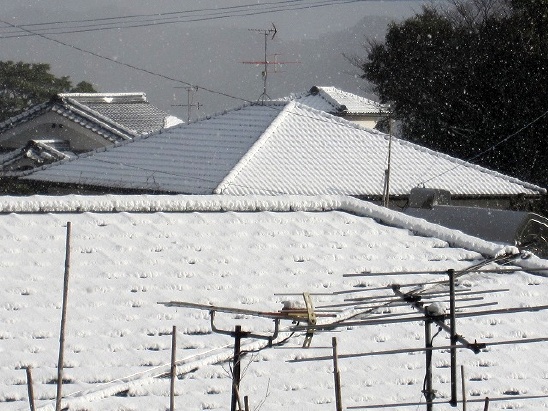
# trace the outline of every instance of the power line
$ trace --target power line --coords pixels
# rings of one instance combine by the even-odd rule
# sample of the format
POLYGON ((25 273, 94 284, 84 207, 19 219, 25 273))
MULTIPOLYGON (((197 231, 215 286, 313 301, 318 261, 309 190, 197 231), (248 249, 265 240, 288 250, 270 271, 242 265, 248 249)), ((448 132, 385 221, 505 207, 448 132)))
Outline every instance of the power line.
POLYGON ((0 39, 34 36, 42 34, 64 34, 119 29, 158 26, 167 24, 197 22, 216 20, 235 17, 242 17, 288 11, 318 8, 329 6, 362 2, 372 0, 339 0, 335 2, 327 0, 306 5, 293 5, 297 2, 303 2, 307 0, 288 1, 241 5, 216 9, 200 9, 182 12, 175 12, 146 15, 138 15, 125 17, 76 20, 64 22, 40 23, 21 25, 9 25, 13 28, 26 32, 23 36, 20 32, 9 31, 6 35, 0 35, 0 39), (32 27, 78 23, 101 22, 96 24, 81 25, 62 27, 48 27, 31 31, 25 28, 32 27), (187 16, 186 14, 205 11, 211 11, 203 16, 187 16), (230 9, 255 8, 264 8, 256 11, 248 11, 242 10, 230 11, 230 9), (141 17, 152 17, 145 20, 130 20, 141 17), (266 9, 263 5, 269 5, 266 9))
MULTIPOLYGON (((249 102, 249 100, 241 98, 222 92, 200 86, 196 86, 188 82, 178 79, 146 69, 141 68, 134 65, 117 60, 74 45, 47 36, 42 34, 36 33, 26 29, 23 30, 36 35, 47 40, 52 41, 63 46, 72 48, 73 49, 102 59, 123 66, 139 71, 158 77, 168 80, 194 87, 198 87, 203 90, 211 93, 220 95, 245 102, 249 102)), ((1 23, 15 27, 18 27, 6 21, 0 20, 1 23)))
POLYGON ((458 164, 451 168, 431 178, 418 183, 419 186, 423 185, 444 175, 458 168, 467 164, 472 164, 471 162, 484 155, 491 151, 493 151, 500 145, 506 142, 542 119, 548 115, 548 110, 533 120, 523 126, 519 129, 513 133, 505 137, 485 150, 465 160, 462 164, 458 164))

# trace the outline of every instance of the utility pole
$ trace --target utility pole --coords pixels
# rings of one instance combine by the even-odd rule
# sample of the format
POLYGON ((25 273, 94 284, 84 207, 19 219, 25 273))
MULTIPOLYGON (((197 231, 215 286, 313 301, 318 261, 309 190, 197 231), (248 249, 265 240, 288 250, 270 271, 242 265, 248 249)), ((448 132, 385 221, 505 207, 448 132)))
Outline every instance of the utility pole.
POLYGON ((383 196, 383 206, 388 208, 389 204, 390 182, 391 164, 392 142, 392 120, 391 111, 388 114, 389 137, 388 154, 387 167, 385 170, 384 191, 383 196))

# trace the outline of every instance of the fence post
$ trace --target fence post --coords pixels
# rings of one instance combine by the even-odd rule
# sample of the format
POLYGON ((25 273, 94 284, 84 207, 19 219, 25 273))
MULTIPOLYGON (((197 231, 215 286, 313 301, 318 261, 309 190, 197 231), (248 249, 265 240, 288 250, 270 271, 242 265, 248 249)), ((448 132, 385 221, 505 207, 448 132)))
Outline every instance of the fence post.
POLYGON ((63 297, 62 312, 60 336, 59 342, 60 342, 59 350, 58 365, 56 404, 56 411, 61 411, 61 405, 62 393, 63 375, 64 349, 66 318, 68 298, 69 270, 70 272, 70 250, 71 228, 71 222, 67 222, 66 247, 65 269, 64 276, 63 297))

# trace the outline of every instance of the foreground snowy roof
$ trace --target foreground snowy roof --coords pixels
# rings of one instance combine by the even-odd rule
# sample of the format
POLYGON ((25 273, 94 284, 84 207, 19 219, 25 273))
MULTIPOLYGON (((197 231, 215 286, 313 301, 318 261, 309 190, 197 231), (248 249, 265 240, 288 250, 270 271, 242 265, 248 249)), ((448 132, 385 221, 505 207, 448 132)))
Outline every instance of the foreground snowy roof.
MULTIPOLYGON (((370 308, 352 320, 417 317, 417 312, 394 296, 389 284, 426 284, 420 290, 447 290, 435 281, 446 280, 446 275, 421 274, 349 277, 344 274, 464 269, 499 255, 500 246, 347 197, 116 196, 86 197, 38 197, 2 199, 0 221, 0 280, 0 408, 28 410, 25 368, 31 366, 37 409, 54 409, 64 265, 70 261, 63 404, 71 410, 165 410, 169 403, 169 379, 159 377, 169 371, 172 326, 177 326, 178 379, 175 386, 177 410, 229 410, 231 387, 228 364, 222 362, 232 357, 232 338, 211 332, 208 313, 191 309, 167 307, 156 303, 173 300, 272 311, 280 309, 284 300, 300 301, 299 292, 312 292, 315 307, 344 303, 344 298, 366 297, 363 303, 370 308), (66 260, 66 222, 71 222, 70 259, 66 260)), ((344 408, 355 408, 384 405, 388 409, 403 409, 389 404, 421 402, 424 376, 424 352, 348 357, 355 354, 424 347, 424 327, 420 320, 340 327, 333 333, 315 333, 310 349, 302 349, 303 332, 289 333, 290 322, 282 322, 280 335, 270 349, 263 340, 242 339, 243 349, 252 351, 244 359, 241 392, 250 398, 251 410, 263 403, 260 410, 331 410, 335 408, 331 356, 331 337, 337 336, 344 408), (326 360, 299 363, 290 361, 326 356, 326 360), (276 341, 288 338, 282 347, 276 341)), ((473 272, 459 277, 458 290, 471 289, 457 299, 460 313, 485 312, 490 309, 521 308, 525 311, 458 318, 457 331, 466 339, 488 344, 479 354, 459 348, 458 361, 464 367, 468 399, 482 401, 486 395, 492 399, 489 410, 507 409, 538 410, 548 407, 546 311, 530 311, 546 302, 546 271, 516 272, 502 274, 473 272)), ((453 410, 447 403, 449 392, 449 352, 434 351, 433 384, 438 393, 436 410, 453 410)), ((215 325, 232 331, 237 323, 246 330, 267 335, 273 331, 272 320, 218 313, 215 325)), ((532 256, 512 262, 518 270, 548 268, 548 262, 532 256)), ((448 346, 448 337, 444 331, 434 339, 434 346, 448 346)), ((471 403, 468 410, 484 409, 482 404, 471 403)))
MULTIPOLYGON (((207 119, 167 130, 117 146, 99 150, 72 161, 58 163, 29 175, 26 179, 59 183, 188 194, 276 194, 322 195, 326 194, 376 196, 382 196, 389 143, 388 135, 358 126, 343 119, 292 101, 292 102, 250 105, 207 119)), ((501 196, 543 193, 544 189, 456 159, 395 138, 392 145, 391 178, 390 186, 392 195, 408 195, 411 189, 419 185, 444 189, 457 196, 501 196)))

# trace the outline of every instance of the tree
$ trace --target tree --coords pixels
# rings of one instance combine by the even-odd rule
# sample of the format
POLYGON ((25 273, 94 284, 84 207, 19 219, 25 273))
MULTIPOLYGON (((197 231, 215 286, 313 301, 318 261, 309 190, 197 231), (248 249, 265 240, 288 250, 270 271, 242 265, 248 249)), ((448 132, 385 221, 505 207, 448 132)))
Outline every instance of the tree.
POLYGON ((364 78, 370 81, 381 100, 392 104, 395 118, 400 120, 403 137, 429 147, 544 186, 548 185, 546 166, 548 159, 548 91, 546 87, 548 74, 548 0, 452 0, 452 7, 446 10, 426 5, 420 13, 400 23, 394 23, 389 26, 384 43, 369 42, 367 60, 359 63, 364 78))
POLYGON ((50 66, 44 63, 32 64, 21 62, 5 61, 7 62, 0 62, 0 121, 3 121, 12 116, 17 114, 30 106, 47 101, 57 94, 63 92, 95 92, 92 84, 84 81, 79 83, 73 88, 69 77, 65 76, 58 78, 49 72, 50 66))

